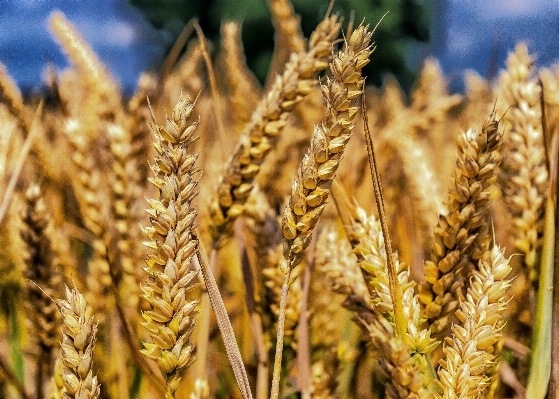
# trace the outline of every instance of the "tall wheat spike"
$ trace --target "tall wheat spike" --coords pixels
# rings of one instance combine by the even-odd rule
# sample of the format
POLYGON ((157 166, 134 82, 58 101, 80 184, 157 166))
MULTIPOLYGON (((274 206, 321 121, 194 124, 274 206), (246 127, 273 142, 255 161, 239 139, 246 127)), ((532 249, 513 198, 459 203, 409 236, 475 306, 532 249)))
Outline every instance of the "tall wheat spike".
POLYGON ((187 293, 198 285, 194 282, 197 272, 190 270, 190 262, 199 247, 193 231, 197 210, 191 207, 191 202, 196 194, 198 168, 194 166, 197 155, 189 154, 188 147, 198 139, 194 134, 199 122, 190 122, 194 103, 187 97, 179 100, 173 111, 171 119, 167 118, 165 127, 154 122, 153 131, 155 139, 154 144, 157 154, 151 167, 154 175, 149 181, 159 190, 159 198, 148 200, 151 208, 147 210, 150 216, 151 226, 142 228, 150 240, 144 244, 155 251, 147 256, 145 270, 149 277, 147 284, 142 286, 143 296, 149 304, 151 309, 142 313, 144 326, 149 330, 152 342, 144 342, 143 354, 156 361, 167 382, 166 398, 174 398, 181 379, 181 372, 194 361, 193 347, 188 340, 195 327, 196 308, 199 300, 186 298, 187 293))
POLYGON ((27 189, 25 198, 27 207, 21 212, 21 218, 24 224, 20 233, 26 248, 24 255, 26 266, 25 275, 28 280, 26 292, 26 303, 32 336, 38 347, 36 389, 36 395, 42 398, 44 378, 50 374, 53 362, 52 355, 57 342, 57 335, 58 314, 55 303, 51 299, 61 287, 61 276, 57 267, 55 254, 47 229, 50 222, 47 212, 45 201, 42 197, 41 191, 38 185, 33 185, 27 189))
POLYGON ((484 123, 480 132, 471 129, 459 135, 457 166, 453 180, 453 186, 450 190, 447 205, 448 213, 440 215, 438 224, 435 229, 431 260, 425 261, 425 282, 419 286, 420 300, 425 306, 422 316, 428 319, 431 330, 436 333, 443 331, 450 323, 450 319, 459 305, 458 300, 464 297, 464 283, 474 266, 489 247, 491 239, 488 229, 487 216, 487 204, 490 193, 489 188, 491 179, 495 174, 501 159, 499 151, 502 135, 499 129, 499 124, 491 115, 484 123))
POLYGON ((312 233, 326 204, 332 182, 354 125, 353 121, 359 108, 354 106, 355 100, 361 95, 364 80, 361 76, 361 70, 369 61, 369 57, 373 50, 371 43, 372 33, 367 26, 361 25, 353 32, 341 51, 335 55, 330 65, 333 76, 322 88, 324 103, 327 107, 327 115, 320 126, 315 126, 310 148, 301 163, 292 186, 292 191, 288 206, 284 207, 282 226, 285 241, 283 252, 285 260, 280 266, 282 273, 285 275, 279 312, 278 333, 272 390, 272 398, 277 398, 279 390, 279 371, 281 363, 283 343, 283 330, 288 291, 296 276, 291 275, 293 270, 301 261, 305 250, 310 243, 312 233))
POLYGON ((368 321, 362 320, 370 335, 369 342, 374 352, 378 356, 381 369, 392 379, 387 385, 387 395, 392 398, 406 398, 410 395, 417 395, 421 398, 428 398, 432 396, 426 389, 430 382, 427 373, 427 362, 431 362, 428 355, 439 345, 431 338, 429 330, 422 328, 423 321, 420 316, 420 305, 418 297, 414 291, 415 282, 409 280, 409 270, 404 263, 398 261, 397 254, 394 254, 394 260, 400 286, 403 292, 402 296, 403 314, 406 321, 405 337, 397 335, 395 331, 395 317, 388 274, 388 260, 380 222, 372 216, 368 217, 363 209, 358 206, 354 223, 347 227, 349 238, 368 285, 376 316, 368 321))
POLYGON ((543 229, 544 225, 543 220, 548 183, 548 174, 542 127, 540 97, 541 89, 533 75, 533 57, 529 55, 526 45, 521 44, 516 47, 515 52, 510 54, 507 60, 507 70, 501 73, 499 84, 505 103, 511 107, 504 116, 506 122, 511 125, 511 130, 506 136, 503 152, 503 163, 501 176, 505 202, 514 219, 513 226, 514 242, 515 248, 524 254, 524 262, 530 282, 537 286, 539 250, 542 244, 543 229))
POLYGON ((341 51, 333 59, 331 65, 332 78, 328 79, 326 85, 322 86, 323 101, 327 108, 327 115, 321 125, 315 127, 309 150, 302 161, 293 184, 289 204, 284 209, 283 217, 284 247, 284 256, 287 262, 284 270, 285 274, 302 260, 303 253, 309 244, 312 232, 325 206, 333 179, 354 126, 354 119, 359 108, 355 106, 355 101, 361 94, 364 80, 361 76, 361 70, 369 61, 369 57, 373 50, 371 43, 371 33, 368 26, 360 26, 352 34, 341 51))
POLYGON ((310 91, 318 74, 327 67, 327 61, 333 41, 338 35, 340 24, 337 16, 327 16, 317 27, 310 38, 307 51, 293 53, 282 75, 278 76, 265 97, 254 112, 249 123, 245 128, 238 143, 219 180, 216 190, 211 200, 210 209, 213 225, 213 236, 216 246, 225 231, 230 229, 232 221, 242 213, 243 207, 252 189, 254 180, 266 156, 272 149, 287 120, 291 111, 310 91))

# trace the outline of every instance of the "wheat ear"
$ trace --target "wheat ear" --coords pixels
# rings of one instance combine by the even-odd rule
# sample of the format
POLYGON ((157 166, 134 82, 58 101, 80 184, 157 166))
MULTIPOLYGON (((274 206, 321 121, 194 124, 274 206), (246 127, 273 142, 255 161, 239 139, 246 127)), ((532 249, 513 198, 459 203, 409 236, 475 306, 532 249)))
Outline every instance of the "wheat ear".
POLYGON ((515 52, 510 54, 507 60, 507 70, 502 73, 499 83, 505 102, 511 106, 503 118, 512 126, 503 146, 503 161, 501 177, 505 201, 513 218, 514 245, 524 256, 524 262, 530 282, 537 286, 538 272, 538 252, 541 247, 543 234, 545 206, 548 184, 548 173, 543 140, 540 99, 540 87, 532 76, 533 70, 533 59, 528 53, 526 45, 517 45, 515 52))
POLYGON ((262 89, 256 77, 250 70, 246 64, 243 48, 240 23, 234 22, 227 22, 222 25, 221 30, 222 37, 221 44, 222 58, 221 62, 224 66, 224 78, 230 92, 229 101, 231 108, 230 115, 234 123, 235 137, 250 120, 251 114, 251 110, 257 108, 262 89))
POLYGON ((106 239, 107 245, 111 245, 116 258, 111 260, 111 266, 117 268, 119 273, 122 273, 122 278, 119 282, 119 287, 127 293, 127 305, 136 307, 139 297, 139 274, 136 266, 137 258, 136 254, 141 252, 139 246, 140 232, 138 226, 138 221, 141 217, 137 204, 139 200, 142 189, 137 165, 140 157, 135 151, 132 134, 120 124, 107 124, 107 134, 110 140, 110 149, 112 156, 110 175, 111 187, 112 229, 115 236, 112 244, 106 239))
POLYGON ((272 398, 277 398, 279 391, 279 378, 283 345, 283 330, 285 318, 285 311, 289 289, 294 280, 291 275, 293 268, 301 262, 305 250, 310 243, 312 232, 326 204, 334 176, 354 126, 353 120, 359 108, 354 106, 355 100, 361 95, 364 80, 361 76, 361 70, 369 61, 369 57, 373 50, 370 42, 372 34, 368 26, 361 25, 352 34, 345 44, 343 49, 334 57, 330 65, 333 76, 322 88, 324 102, 328 110, 327 116, 320 126, 315 126, 310 149, 303 159, 293 183, 289 204, 284 208, 282 227, 284 235, 284 254, 285 262, 280 265, 282 273, 285 275, 279 312, 278 333, 272 390, 272 398))
POLYGON ((28 315, 35 342, 38 346, 36 389, 36 396, 42 398, 44 394, 43 389, 43 380, 52 367, 52 353, 58 339, 57 324, 58 314, 55 303, 51 299, 61 287, 61 276, 57 268, 55 256, 47 230, 50 219, 48 218, 46 205, 38 185, 32 185, 25 193, 26 207, 20 215, 23 222, 23 227, 20 234, 25 244, 24 260, 26 264, 25 277, 29 280, 26 289, 26 306, 28 310, 28 315))
POLYGON ((59 12, 54 12, 50 15, 49 22, 50 30, 66 53, 68 57, 75 65, 79 71, 87 86, 90 86, 95 95, 99 95, 106 101, 110 102, 103 105, 107 109, 112 105, 117 107, 110 111, 121 110, 118 99, 120 99, 119 90, 102 63, 88 44, 81 36, 74 26, 66 19, 63 13, 59 12))
POLYGON ((63 369, 62 374, 65 390, 63 397, 67 399, 94 399, 99 397, 100 389, 97 379, 92 370, 93 350, 96 340, 97 324, 94 324, 93 317, 86 317, 86 303, 82 294, 75 288, 71 290, 66 287, 66 299, 57 300, 56 304, 63 318, 62 339, 61 345, 63 369))
POLYGON ((436 383, 442 393, 437 398, 454 398, 475 399, 480 398, 490 383, 490 379, 487 375, 487 370, 496 363, 495 348, 501 337, 502 316, 506 308, 505 294, 510 284, 506 278, 511 269, 509 263, 498 246, 494 246, 492 250, 479 263, 479 270, 474 271, 472 283, 467 292, 466 299, 456 313, 462 325, 452 324, 452 337, 447 338, 444 350, 445 358, 440 361, 441 367, 438 372, 439 379, 436 383))
POLYGON ((31 121, 29 117, 29 112, 24 102, 21 92, 13 79, 7 71, 5 66, 0 62, 0 96, 10 112, 15 116, 19 124, 24 130, 25 134, 29 134, 31 126, 31 121))
POLYGON ((317 242, 316 260, 315 261, 317 272, 323 274, 332 291, 343 296, 344 298, 343 306, 363 319, 368 319, 367 313, 371 315, 374 313, 374 305, 365 282, 361 271, 357 263, 357 259, 347 238, 341 236, 333 226, 327 226, 322 231, 317 242))
POLYGON ((414 393, 420 397, 430 397, 426 389, 430 382, 427 373, 429 359, 428 355, 439 345, 431 338, 429 330, 422 328, 423 321, 420 316, 420 305, 418 297, 414 291, 415 284, 409 277, 409 268, 403 263, 398 261, 397 254, 393 254, 394 267, 397 273, 398 285, 402 292, 402 319, 405 320, 404 333, 396 332, 396 312, 393 302, 392 288, 389 277, 389 265, 381 223, 372 216, 368 217, 362 208, 357 208, 355 221, 347 228, 350 241, 358 260, 358 264, 364 272, 377 316, 371 322, 363 321, 370 334, 370 344, 379 357, 380 366, 386 374, 396 379, 387 384, 387 395, 396 398, 407 398, 401 392, 414 393), (404 352, 410 353, 409 358, 405 355, 401 358, 396 355, 404 352))
POLYGON ((439 222, 435 229, 431 260, 425 262, 425 282, 419 288, 421 302, 425 305, 423 315, 428 321, 431 330, 436 333, 443 331, 450 324, 450 318, 458 306, 458 299, 463 297, 463 282, 474 266, 488 248, 491 240, 488 230, 487 217, 490 180, 495 174, 501 159, 499 151, 502 135, 498 130, 499 124, 492 115, 484 123, 480 132, 471 129, 461 134, 458 140, 458 159, 452 188, 449 192, 447 207, 448 213, 439 215, 439 222))
POLYGON ((268 73, 266 88, 269 88, 273 84, 274 78, 282 70, 282 66, 287 60, 292 52, 296 53, 302 51, 305 46, 305 42, 301 27, 300 17, 295 12, 292 4, 290 0, 267 0, 268 6, 270 12, 275 32, 274 39, 274 50, 268 73))
POLYGON ((193 231, 197 210, 191 207, 191 202, 197 193, 196 189, 199 170, 194 164, 198 156, 188 153, 189 146, 198 139, 194 134, 199 122, 190 122, 194 103, 187 97, 179 100, 165 126, 158 125, 153 116, 154 146, 157 152, 151 168, 154 175, 149 181, 159 190, 159 198, 149 200, 150 207, 149 211, 151 226, 142 228, 150 240, 144 244, 155 251, 147 256, 145 270, 149 277, 147 284, 142 286, 143 296, 150 305, 150 309, 142 314, 144 320, 142 324, 149 330, 153 343, 144 342, 143 354, 156 361, 167 382, 166 398, 173 398, 179 386, 182 370, 194 362, 192 355, 193 347, 188 340, 195 326, 196 308, 199 300, 186 298, 186 294, 196 286, 195 280, 196 272, 189 270, 191 258, 195 255, 199 243, 193 231))
POLYGON ((373 50, 370 43, 372 34, 367 26, 360 26, 351 36, 343 48, 332 60, 331 69, 333 76, 322 89, 324 103, 329 111, 321 125, 315 127, 309 150, 303 159, 292 186, 292 191, 288 206, 284 210, 282 227, 285 239, 284 248, 284 255, 286 261, 284 275, 302 260, 304 250, 309 245, 312 232, 325 206, 333 179, 354 126, 354 119, 359 108, 354 105, 355 101, 361 94, 364 80, 361 76, 361 70, 369 61, 369 57, 373 50))
MULTIPOLYGON (((213 110, 214 117, 218 128, 218 132, 221 137, 225 137, 225 129, 223 123, 223 115, 221 103, 221 97, 218 92, 217 83, 212 61, 211 59, 209 47, 204 34, 197 20, 194 18, 193 24, 199 40, 204 62, 206 66, 212 100, 213 110)), ((210 135, 209 139, 214 138, 210 135)))
POLYGON ((107 194, 102 184, 101 171, 98 166, 91 150, 92 142, 83 131, 83 124, 75 119, 69 118, 64 125, 64 132, 70 145, 72 163, 74 167, 71 182, 78 201, 81 215, 84 225, 93 235, 92 245, 93 255, 88 265, 89 273, 87 277, 88 292, 85 293, 102 323, 107 316, 106 310, 110 308, 112 304, 105 301, 97 301, 92 298, 107 297, 112 283, 107 258, 107 247, 104 242, 107 231, 108 201, 106 201, 107 194))
POLYGON ((251 120, 245 128, 231 158, 227 163, 218 183, 210 204, 210 210, 213 226, 214 246, 218 245, 223 234, 231 228, 233 220, 242 213, 243 207, 252 189, 254 180, 260 169, 261 164, 274 145, 284 126, 291 111, 310 91, 318 74, 327 67, 327 60, 333 41, 338 35, 340 24, 336 15, 324 19, 317 27, 311 36, 308 46, 308 50, 293 54, 285 67, 283 74, 278 76, 266 95, 252 115, 251 120))

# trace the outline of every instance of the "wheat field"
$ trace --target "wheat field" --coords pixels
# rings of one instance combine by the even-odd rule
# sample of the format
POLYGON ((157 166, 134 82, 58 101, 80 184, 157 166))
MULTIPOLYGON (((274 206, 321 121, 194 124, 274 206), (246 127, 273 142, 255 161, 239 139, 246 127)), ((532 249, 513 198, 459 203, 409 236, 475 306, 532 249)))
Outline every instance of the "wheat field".
POLYGON ((48 28, 72 65, 64 71, 47 69, 44 93, 24 98, 7 69, 0 67, 0 398, 244 398, 542 399, 559 397, 559 294, 553 288, 559 283, 556 225, 559 106, 559 67, 539 68, 526 44, 518 44, 493 82, 467 72, 465 94, 450 94, 438 61, 427 58, 409 95, 389 76, 380 88, 367 85, 363 67, 374 62, 376 22, 327 12, 310 37, 302 36, 299 20, 289 0, 268 1, 276 32, 276 47, 266 85, 261 85, 246 65, 239 22, 223 22, 219 42, 208 43, 196 21, 190 23, 195 34, 180 58, 181 47, 172 49, 160 73, 143 73, 134 94, 127 97, 71 22, 59 11, 51 15, 48 28))

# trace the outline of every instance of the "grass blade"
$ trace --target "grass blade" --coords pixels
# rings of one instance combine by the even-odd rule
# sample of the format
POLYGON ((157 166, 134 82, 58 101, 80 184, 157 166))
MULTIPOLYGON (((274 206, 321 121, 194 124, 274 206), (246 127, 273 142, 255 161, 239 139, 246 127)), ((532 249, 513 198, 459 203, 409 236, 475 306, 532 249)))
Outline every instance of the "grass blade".
POLYGON ((547 394, 550 374, 551 360, 551 333, 552 293, 548 288, 553 286, 553 269, 554 265, 555 207, 552 198, 548 197, 546 204, 546 209, 544 239, 540 275, 540 288, 538 292, 533 337, 532 355, 526 397, 532 399, 544 399, 547 394))

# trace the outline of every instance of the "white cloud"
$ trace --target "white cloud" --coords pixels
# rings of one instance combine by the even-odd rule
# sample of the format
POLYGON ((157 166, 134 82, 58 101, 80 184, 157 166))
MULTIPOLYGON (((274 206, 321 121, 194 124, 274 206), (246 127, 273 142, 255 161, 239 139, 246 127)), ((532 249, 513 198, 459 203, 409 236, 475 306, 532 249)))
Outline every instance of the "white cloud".
POLYGON ((100 23, 94 20, 86 20, 75 23, 78 30, 85 38, 88 43, 95 47, 118 47, 123 48, 128 47, 133 44, 136 39, 136 32, 133 26, 125 21, 110 20, 100 23))
POLYGON ((499 18, 520 17, 534 16, 553 9, 556 11, 559 9, 559 2, 556 0, 489 0, 467 0, 461 2, 462 6, 470 10, 474 13, 481 19, 488 20, 499 18))
POLYGON ((102 26, 102 32, 100 33, 104 38, 105 43, 115 46, 124 47, 131 45, 134 41, 136 37, 136 34, 133 26, 125 22, 120 21, 116 21, 112 23, 107 23, 102 26))

